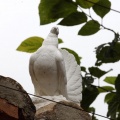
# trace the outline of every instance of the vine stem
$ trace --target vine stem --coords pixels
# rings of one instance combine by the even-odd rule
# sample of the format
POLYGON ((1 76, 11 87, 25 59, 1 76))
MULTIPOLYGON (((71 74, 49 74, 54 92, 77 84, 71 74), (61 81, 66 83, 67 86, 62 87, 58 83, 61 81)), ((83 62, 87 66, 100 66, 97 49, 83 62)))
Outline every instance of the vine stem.
POLYGON ((117 34, 115 31, 102 25, 101 23, 100 26, 107 30, 108 30, 114 33, 115 34, 117 34))
MULTIPOLYGON (((93 18, 90 13, 90 8, 89 10, 89 14, 91 15, 89 15, 83 11, 81 7, 78 5, 78 8, 87 16, 92 20, 95 21, 97 20, 93 19, 93 18)), ((102 24, 99 23, 102 28, 112 32, 115 34, 118 34, 113 30, 111 29, 106 27, 101 23, 102 24)))

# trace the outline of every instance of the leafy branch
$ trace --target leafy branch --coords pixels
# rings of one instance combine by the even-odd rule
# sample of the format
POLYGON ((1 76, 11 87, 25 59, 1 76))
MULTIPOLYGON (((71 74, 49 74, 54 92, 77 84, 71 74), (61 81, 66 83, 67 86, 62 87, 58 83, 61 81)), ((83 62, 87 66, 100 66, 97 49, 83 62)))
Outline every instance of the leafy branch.
MULTIPOLYGON (((96 21, 92 16, 90 12, 90 7, 89 10, 89 14, 85 13, 79 5, 78 4, 78 8, 87 16, 92 20, 96 22, 96 21)), ((106 27, 101 23, 102 24, 99 23, 102 28, 110 31, 114 33, 114 34, 118 34, 113 30, 111 29, 106 27)))

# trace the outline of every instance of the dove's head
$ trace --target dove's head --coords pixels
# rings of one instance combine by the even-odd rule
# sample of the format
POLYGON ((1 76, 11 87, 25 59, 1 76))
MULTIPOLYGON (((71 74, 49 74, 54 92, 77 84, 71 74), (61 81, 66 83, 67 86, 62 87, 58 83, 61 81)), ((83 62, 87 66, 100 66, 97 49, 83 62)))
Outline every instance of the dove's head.
POLYGON ((45 38, 42 45, 50 45, 58 47, 58 37, 59 31, 58 27, 53 27, 48 35, 46 39, 45 38))
POLYGON ((53 27, 50 32, 57 35, 59 34, 59 30, 58 27, 53 27))

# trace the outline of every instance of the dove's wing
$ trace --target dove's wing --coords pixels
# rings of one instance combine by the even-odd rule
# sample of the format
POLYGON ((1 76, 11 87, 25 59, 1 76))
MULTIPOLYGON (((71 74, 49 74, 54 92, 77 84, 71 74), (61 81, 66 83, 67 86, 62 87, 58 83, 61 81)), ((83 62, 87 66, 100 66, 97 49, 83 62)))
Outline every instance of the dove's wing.
POLYGON ((56 54, 56 60, 58 75, 58 83, 59 87, 58 87, 60 94, 61 94, 65 97, 68 98, 67 93, 67 80, 65 66, 64 60, 62 55, 60 51, 58 50, 56 54))
POLYGON ((34 63, 37 58, 37 56, 35 52, 34 54, 32 54, 31 58, 30 56, 29 65, 29 71, 31 78, 32 81, 34 86, 36 96, 37 94, 38 96, 37 92, 38 82, 35 76, 34 69, 34 63))
POLYGON ((67 77, 67 87, 68 99, 74 102, 79 103, 80 103, 80 102, 82 99, 82 80, 80 67, 77 63, 74 56, 67 51, 63 49, 60 50, 64 58, 66 71, 67 77))

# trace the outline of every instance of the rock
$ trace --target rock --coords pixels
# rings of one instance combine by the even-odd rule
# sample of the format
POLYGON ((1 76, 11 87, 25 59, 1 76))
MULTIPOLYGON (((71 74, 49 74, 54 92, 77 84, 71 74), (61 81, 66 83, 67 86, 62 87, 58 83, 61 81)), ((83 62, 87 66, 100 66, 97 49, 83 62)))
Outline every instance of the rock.
POLYGON ((9 103, 8 102, 7 100, 3 99, 0 98, 0 120, 18 120, 19 116, 18 115, 18 110, 19 108, 9 103))
POLYGON ((62 101, 59 103, 63 103, 61 104, 57 103, 52 103, 41 108, 37 110, 35 117, 35 120, 91 120, 91 118, 89 114, 87 112, 83 111, 82 112, 82 108, 76 104, 71 102, 66 101, 62 101), (65 105, 61 105, 63 104, 64 104, 65 105), (78 110, 79 109, 81 110, 78 110))
POLYGON ((31 99, 27 93, 22 87, 21 85, 14 80, 8 77, 6 77, 0 76, 0 120, 34 120, 34 118, 36 110, 34 104, 33 104, 31 99))
POLYGON ((61 101, 68 101, 66 98, 61 95, 57 95, 59 96, 41 96, 41 98, 37 97, 33 97, 31 98, 34 105, 35 105, 37 111, 39 108, 40 108, 45 106, 51 103, 54 103, 52 101, 60 102, 61 101), (44 98, 44 99, 43 100, 43 98, 44 98))

